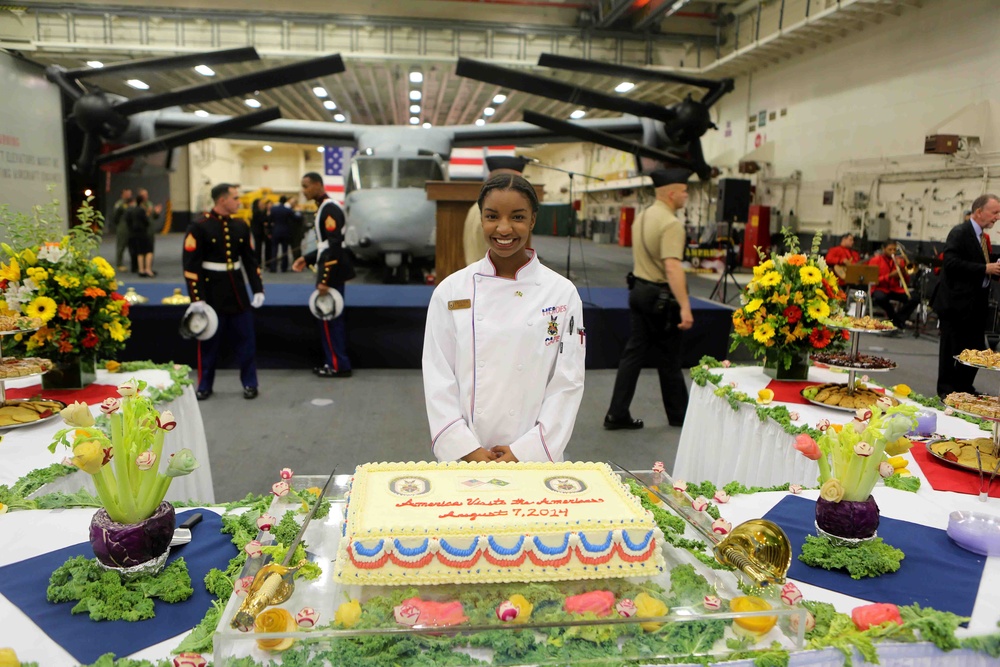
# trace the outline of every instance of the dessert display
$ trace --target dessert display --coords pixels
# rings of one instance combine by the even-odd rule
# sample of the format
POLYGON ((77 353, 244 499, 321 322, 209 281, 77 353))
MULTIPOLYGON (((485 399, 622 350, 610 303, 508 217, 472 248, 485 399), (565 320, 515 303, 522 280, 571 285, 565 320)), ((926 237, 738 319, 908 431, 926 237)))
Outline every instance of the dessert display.
POLYGON ((891 321, 878 319, 870 316, 853 316, 844 315, 831 318, 826 322, 830 326, 843 329, 871 332, 886 332, 895 330, 896 328, 891 321))
POLYGON ((896 363, 888 358, 871 355, 861 354, 853 355, 849 352, 829 352, 823 351, 810 354, 810 360, 833 367, 874 371, 891 370, 896 368, 896 363))
MULTIPOLYGON (((0 429, 21 427, 56 417, 65 405, 58 401, 37 399, 29 400, 6 400, 5 380, 44 374, 52 368, 52 362, 43 358, 4 358, 0 346, 0 429)), ((40 320, 19 315, 2 315, 0 319, 0 336, 9 335, 41 326, 40 320)))
POLYGON ((802 390, 802 396, 812 403, 845 410, 855 410, 859 408, 867 408, 875 404, 879 401, 889 401, 894 406, 899 404, 898 400, 867 388, 857 387, 851 389, 848 384, 838 383, 827 383, 827 384, 812 386, 802 390))
POLYGON ((990 350, 983 350, 965 349, 956 358, 961 362, 968 365, 989 368, 1000 369, 1000 353, 990 350))
POLYGON ((376 463, 359 466, 353 480, 334 575, 342 583, 390 585, 550 581, 655 575, 663 571, 662 535, 651 515, 606 464, 600 463, 418 463, 376 463))
POLYGON ((997 457, 994 451, 992 438, 977 438, 960 440, 946 440, 933 443, 928 446, 928 450, 933 456, 959 466, 979 471, 979 459, 981 459, 983 470, 988 471, 995 469, 1000 458, 997 457), (979 453, 977 458, 977 449, 979 453))
POLYGON ((30 331, 38 329, 42 324, 41 318, 24 316, 19 314, 11 315, 0 315, 0 332, 18 333, 24 331, 30 331))
POLYGON ((52 364, 49 360, 41 358, 30 357, 21 359, 11 358, 0 359, 0 379, 10 379, 42 374, 51 369, 52 364))
POLYGON ((66 405, 60 401, 39 399, 9 400, 0 405, 0 428, 10 427, 29 424, 50 418, 58 414, 66 405))
POLYGON ((991 396, 979 396, 962 392, 953 392, 945 397, 944 403, 948 406, 960 411, 984 418, 989 419, 1000 419, 1000 401, 997 397, 991 396))

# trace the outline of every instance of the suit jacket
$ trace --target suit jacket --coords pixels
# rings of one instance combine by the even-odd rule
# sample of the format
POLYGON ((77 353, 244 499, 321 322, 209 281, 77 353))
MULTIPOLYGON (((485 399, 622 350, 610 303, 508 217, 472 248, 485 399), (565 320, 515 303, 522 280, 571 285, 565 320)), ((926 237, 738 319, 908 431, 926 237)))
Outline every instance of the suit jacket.
MULTIPOLYGON (((971 222, 965 221, 953 228, 947 237, 941 279, 930 303, 940 317, 947 319, 984 316, 988 298, 988 289, 983 287, 986 262, 981 245, 977 238, 971 222)), ((986 236, 988 248, 990 242, 986 236)))

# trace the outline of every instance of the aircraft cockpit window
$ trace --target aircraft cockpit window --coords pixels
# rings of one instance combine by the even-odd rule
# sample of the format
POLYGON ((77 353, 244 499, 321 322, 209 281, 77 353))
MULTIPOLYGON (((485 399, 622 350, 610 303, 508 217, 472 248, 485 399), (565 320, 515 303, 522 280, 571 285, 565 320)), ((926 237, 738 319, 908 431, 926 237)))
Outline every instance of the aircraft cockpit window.
POLYGON ((393 188, 393 159, 363 157, 356 159, 352 165, 350 182, 347 190, 381 188, 393 188))
POLYGON ((444 180, 443 174, 440 163, 432 158, 399 158, 398 163, 398 188, 418 188, 423 189, 427 180, 444 180))

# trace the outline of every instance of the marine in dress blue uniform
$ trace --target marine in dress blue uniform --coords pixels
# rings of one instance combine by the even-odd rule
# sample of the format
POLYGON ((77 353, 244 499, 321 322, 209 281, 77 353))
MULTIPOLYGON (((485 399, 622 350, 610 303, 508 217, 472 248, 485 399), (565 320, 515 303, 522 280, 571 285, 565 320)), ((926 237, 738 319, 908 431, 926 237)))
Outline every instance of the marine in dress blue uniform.
POLYGON ((226 206, 222 199, 229 191, 218 197, 213 197, 217 205, 202 218, 188 227, 184 241, 183 262, 184 276, 192 303, 204 301, 217 312, 219 323, 218 331, 211 339, 198 342, 198 398, 203 401, 212 394, 216 368, 223 343, 228 338, 232 345, 240 370, 240 376, 245 398, 255 398, 258 390, 255 356, 255 334, 251 307, 261 307, 264 297, 260 270, 255 256, 249 225, 224 213, 226 206), (248 294, 244 271, 254 296, 248 294))

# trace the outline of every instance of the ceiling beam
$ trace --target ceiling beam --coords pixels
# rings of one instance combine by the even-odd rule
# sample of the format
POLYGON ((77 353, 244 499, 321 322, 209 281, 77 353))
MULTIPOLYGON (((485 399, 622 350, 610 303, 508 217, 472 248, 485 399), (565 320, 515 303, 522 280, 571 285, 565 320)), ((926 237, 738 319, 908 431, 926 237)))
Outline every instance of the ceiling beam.
POLYGON ((378 109, 379 115, 375 122, 379 124, 388 124, 388 114, 382 100, 381 86, 377 85, 375 74, 375 66, 370 65, 365 68, 371 91, 375 98, 376 104, 378 109))

